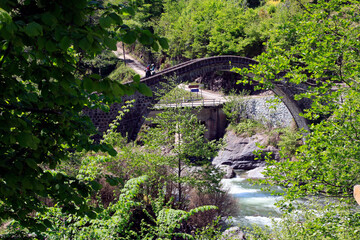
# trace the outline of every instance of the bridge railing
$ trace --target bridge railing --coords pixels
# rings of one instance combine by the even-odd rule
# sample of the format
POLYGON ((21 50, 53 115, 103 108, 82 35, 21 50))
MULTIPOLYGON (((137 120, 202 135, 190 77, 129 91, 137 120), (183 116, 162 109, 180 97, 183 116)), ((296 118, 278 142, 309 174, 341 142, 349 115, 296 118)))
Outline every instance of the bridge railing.
POLYGON ((210 107, 223 105, 226 101, 225 99, 201 99, 197 100, 192 100, 184 101, 178 100, 180 101, 162 102, 157 104, 152 108, 156 109, 160 109, 167 108, 172 107, 170 108, 179 107, 210 107))

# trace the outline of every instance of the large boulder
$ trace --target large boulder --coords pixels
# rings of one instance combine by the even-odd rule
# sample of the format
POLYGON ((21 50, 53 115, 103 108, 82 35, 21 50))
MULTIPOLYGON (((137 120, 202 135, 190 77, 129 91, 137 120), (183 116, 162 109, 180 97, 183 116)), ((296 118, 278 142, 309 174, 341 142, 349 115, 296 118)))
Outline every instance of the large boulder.
MULTIPOLYGON (((225 137, 226 146, 223 150, 219 151, 218 156, 213 159, 213 164, 218 167, 224 166, 228 166, 232 169, 239 170, 250 170, 259 167, 263 167, 265 164, 265 155, 269 153, 272 158, 278 160, 279 158, 278 150, 272 146, 262 149, 257 146, 262 145, 266 145, 268 141, 268 137, 263 134, 256 134, 250 137, 246 136, 238 136, 232 131, 228 131, 225 137), (261 154, 255 153, 261 149, 261 154)), ((228 167, 225 171, 229 172, 228 167)))

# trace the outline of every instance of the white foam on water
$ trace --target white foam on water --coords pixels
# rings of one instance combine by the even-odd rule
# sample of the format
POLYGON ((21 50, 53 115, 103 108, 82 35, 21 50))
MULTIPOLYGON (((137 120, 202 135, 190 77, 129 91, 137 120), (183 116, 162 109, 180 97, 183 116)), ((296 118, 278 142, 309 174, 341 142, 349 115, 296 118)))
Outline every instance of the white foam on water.
POLYGON ((272 226, 273 222, 273 221, 277 222, 281 221, 281 218, 273 218, 258 216, 245 216, 244 219, 245 219, 251 224, 256 224, 260 226, 272 226))
POLYGON ((228 193, 232 195, 236 199, 239 204, 238 216, 234 216, 233 221, 241 226, 246 226, 250 227, 252 224, 256 224, 260 226, 271 225, 271 220, 275 217, 279 216, 279 211, 274 204, 283 197, 279 196, 274 196, 267 192, 261 191, 260 186, 254 186, 247 182, 246 178, 239 178, 228 179, 224 179, 221 181, 224 190, 228 190, 228 193))
POLYGON ((249 189, 241 187, 239 184, 245 180, 245 178, 234 178, 232 179, 222 179, 221 182, 223 186, 222 189, 228 191, 228 193, 234 195, 234 194, 253 193, 260 191, 256 189, 249 189))

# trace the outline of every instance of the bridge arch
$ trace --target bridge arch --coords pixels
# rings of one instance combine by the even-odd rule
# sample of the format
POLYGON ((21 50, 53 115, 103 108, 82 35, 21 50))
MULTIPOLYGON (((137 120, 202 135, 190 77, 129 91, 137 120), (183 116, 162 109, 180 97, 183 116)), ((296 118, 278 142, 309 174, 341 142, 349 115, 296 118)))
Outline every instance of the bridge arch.
MULTIPOLYGON (((238 56, 218 56, 191 60, 166 69, 152 76, 144 78, 140 81, 150 87, 153 92, 156 92, 159 87, 159 83, 166 81, 169 77, 176 76, 179 83, 194 79, 204 74, 217 71, 229 71, 234 67, 240 68, 249 67, 250 64, 257 64, 256 60, 238 56)), ((147 97, 137 92, 133 95, 123 97, 123 102, 130 100, 135 99, 134 107, 127 113, 124 116, 119 125, 118 129, 123 135, 127 134, 130 139, 135 139, 144 121, 144 116, 148 115, 152 106, 156 104, 157 100, 153 97, 147 97)), ((294 95, 306 91, 306 86, 301 86, 289 83, 285 81, 274 82, 273 92, 280 97, 291 113, 298 127, 308 130, 308 123, 306 119, 299 114, 305 109, 310 107, 310 103, 305 100, 298 101, 294 100, 294 95)), ((84 111, 91 119, 100 132, 105 132, 111 122, 115 119, 124 104, 120 103, 112 104, 109 112, 105 113, 100 110, 86 110, 84 111)))

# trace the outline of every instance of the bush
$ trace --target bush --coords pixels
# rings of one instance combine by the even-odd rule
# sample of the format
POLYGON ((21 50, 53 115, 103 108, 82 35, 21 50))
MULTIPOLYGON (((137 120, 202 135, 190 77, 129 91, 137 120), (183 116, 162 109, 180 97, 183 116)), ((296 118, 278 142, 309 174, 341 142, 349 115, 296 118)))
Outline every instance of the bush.
POLYGON ((262 132, 266 130, 266 128, 264 125, 257 121, 252 119, 244 119, 236 125, 233 125, 232 128, 234 129, 235 133, 239 135, 244 134, 250 137, 259 132, 262 132))
POLYGON ((83 63, 86 66, 84 67, 88 69, 93 73, 100 74, 103 78, 104 77, 108 75, 115 69, 117 64, 119 60, 113 52, 109 50, 104 50, 103 52, 94 58, 89 60, 87 59, 84 60, 83 63))
POLYGON ((273 221, 273 225, 264 229, 257 227, 247 235, 247 239, 252 240, 266 240, 270 239, 285 240, 291 239, 294 240, 310 240, 314 239, 333 240, 351 240, 360 239, 360 213, 354 211, 353 206, 344 204, 335 200, 325 201, 322 199, 315 199, 299 205, 296 210, 290 211, 283 214, 281 220, 273 221))
POLYGON ((221 191, 210 193, 206 193, 198 191, 194 189, 190 192, 189 199, 189 208, 192 209, 201 206, 208 205, 212 205, 218 208, 200 214, 196 214, 190 218, 189 223, 192 227, 201 228, 211 225, 212 221, 220 217, 224 217, 227 218, 236 214, 238 210, 238 206, 236 200, 232 197, 226 192, 221 191))
POLYGON ((272 130, 269 134, 268 145, 271 145, 277 148, 281 149, 281 154, 285 157, 291 157, 295 155, 296 151, 297 148, 302 145, 302 139, 303 135, 298 131, 295 129, 290 128, 292 127, 288 127, 286 128, 280 128, 272 130))
POLYGON ((121 83, 122 83, 134 80, 133 79, 133 78, 136 74, 134 70, 126 66, 125 65, 123 62, 119 62, 116 69, 110 73, 109 78, 114 81, 117 81, 121 83))

